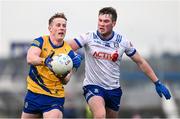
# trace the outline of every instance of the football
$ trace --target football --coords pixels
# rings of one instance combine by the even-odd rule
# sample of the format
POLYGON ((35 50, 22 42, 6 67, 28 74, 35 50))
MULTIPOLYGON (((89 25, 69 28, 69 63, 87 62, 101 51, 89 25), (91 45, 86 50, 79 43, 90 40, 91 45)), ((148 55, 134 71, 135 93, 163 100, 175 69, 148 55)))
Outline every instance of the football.
POLYGON ((73 67, 73 63, 71 58, 66 54, 60 54, 52 57, 53 60, 51 61, 52 69, 57 75, 61 75, 65 74, 70 71, 73 67))

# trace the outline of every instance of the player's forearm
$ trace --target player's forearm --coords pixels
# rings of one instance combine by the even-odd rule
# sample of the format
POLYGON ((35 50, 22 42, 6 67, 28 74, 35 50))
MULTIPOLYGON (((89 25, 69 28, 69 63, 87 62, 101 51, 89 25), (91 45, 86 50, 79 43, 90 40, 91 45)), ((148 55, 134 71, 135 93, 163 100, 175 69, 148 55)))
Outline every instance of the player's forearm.
POLYGON ((74 39, 69 39, 71 40, 67 40, 67 42, 71 47, 74 51, 78 51, 76 50, 79 49, 79 47, 77 43, 76 43, 74 39))
POLYGON ((142 62, 138 64, 138 65, 143 72, 153 81, 151 82, 156 82, 158 79, 156 75, 151 67, 147 62, 148 61, 143 60, 142 62))
POLYGON ((62 80, 63 85, 66 85, 69 81, 72 75, 73 71, 72 71, 63 79, 62 80))
POLYGON ((45 58, 42 58, 36 55, 27 55, 27 63, 33 65, 43 65, 44 63, 45 58))
POLYGON ((77 69, 73 68, 70 73, 66 76, 62 82, 65 86, 69 81, 71 77, 73 74, 74 73, 75 73, 77 69))

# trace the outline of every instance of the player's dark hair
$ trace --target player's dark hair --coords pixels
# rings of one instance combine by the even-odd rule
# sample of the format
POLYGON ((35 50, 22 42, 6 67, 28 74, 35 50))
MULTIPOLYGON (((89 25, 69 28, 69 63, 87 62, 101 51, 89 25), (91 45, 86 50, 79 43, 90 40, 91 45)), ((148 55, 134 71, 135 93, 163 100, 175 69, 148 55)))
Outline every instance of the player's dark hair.
POLYGON ((115 9, 111 7, 105 7, 100 10, 99 11, 99 15, 104 14, 102 15, 107 14, 113 15, 112 16, 112 21, 116 21, 117 19, 117 13, 115 9))
POLYGON ((67 22, 67 19, 65 15, 63 14, 65 13, 57 13, 53 15, 49 20, 49 25, 52 23, 55 18, 62 18, 66 20, 67 22))

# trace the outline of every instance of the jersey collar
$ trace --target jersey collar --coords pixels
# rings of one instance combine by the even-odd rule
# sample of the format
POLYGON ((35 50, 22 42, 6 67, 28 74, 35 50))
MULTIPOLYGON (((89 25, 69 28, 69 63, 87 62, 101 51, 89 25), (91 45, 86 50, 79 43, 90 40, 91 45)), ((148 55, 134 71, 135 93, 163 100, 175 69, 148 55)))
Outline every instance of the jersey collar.
POLYGON ((49 41, 52 47, 55 48, 59 48, 63 46, 64 44, 64 40, 63 43, 62 45, 58 45, 58 46, 53 44, 50 39, 50 38, 49 36, 49 41))
POLYGON ((114 31, 112 31, 112 35, 107 39, 103 38, 97 29, 97 34, 100 39, 104 41, 108 41, 112 39, 114 36, 114 31))

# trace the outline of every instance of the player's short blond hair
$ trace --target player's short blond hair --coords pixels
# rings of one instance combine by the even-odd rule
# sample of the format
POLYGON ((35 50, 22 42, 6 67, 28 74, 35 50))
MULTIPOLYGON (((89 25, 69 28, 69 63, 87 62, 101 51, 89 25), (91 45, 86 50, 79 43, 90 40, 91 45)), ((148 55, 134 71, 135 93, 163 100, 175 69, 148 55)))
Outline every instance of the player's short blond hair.
POLYGON ((49 25, 52 23, 55 18, 62 18, 66 20, 67 22, 67 19, 64 13, 57 13, 53 15, 49 20, 49 25))

